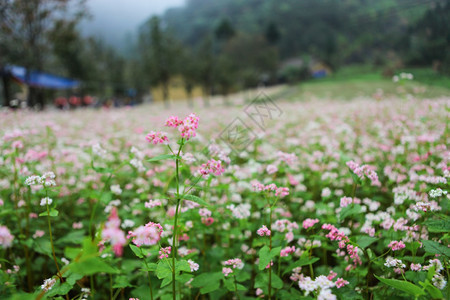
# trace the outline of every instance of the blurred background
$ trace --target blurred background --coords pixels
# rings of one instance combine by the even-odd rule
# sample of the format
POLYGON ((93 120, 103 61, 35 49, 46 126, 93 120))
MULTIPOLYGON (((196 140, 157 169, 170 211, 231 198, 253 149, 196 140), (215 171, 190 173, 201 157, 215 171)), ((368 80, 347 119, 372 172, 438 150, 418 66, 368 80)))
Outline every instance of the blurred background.
POLYGON ((0 102, 3 106, 44 108, 47 104, 62 109, 90 106, 99 107, 114 107, 151 102, 162 102, 168 105, 182 100, 193 106, 197 102, 208 106, 210 97, 220 95, 226 104, 228 95, 244 90, 281 85, 295 87, 296 93, 305 96, 320 92, 350 97, 366 93, 376 98, 378 94, 389 93, 393 82, 413 79, 424 84, 422 88, 450 95, 450 0, 214 0, 175 0, 165 1, 117 0, 0 0, 0 102), (343 81, 352 83, 343 90, 343 81))

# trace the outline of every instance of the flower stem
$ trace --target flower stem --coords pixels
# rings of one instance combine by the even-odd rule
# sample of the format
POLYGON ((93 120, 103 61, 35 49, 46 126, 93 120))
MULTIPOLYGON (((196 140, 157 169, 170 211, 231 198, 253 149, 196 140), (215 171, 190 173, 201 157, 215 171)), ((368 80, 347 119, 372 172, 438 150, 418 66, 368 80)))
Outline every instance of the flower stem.
POLYGON ((150 273, 146 259, 144 254, 141 248, 139 248, 141 252, 141 253, 143 256, 143 260, 147 270, 147 275, 149 284, 150 292, 150 296, 151 300, 153 300, 153 296, 151 280, 150 273))
POLYGON ((62 282, 62 276, 59 267, 56 257, 53 241, 51 225, 50 216, 49 204, 46 204, 47 212, 47 218, 48 222, 49 234, 52 251, 53 257, 57 270, 57 275, 61 280, 62 282))
MULTIPOLYGON (((271 226, 272 222, 272 206, 270 206, 269 219, 269 228, 270 232, 269 239, 269 253, 272 249, 272 230, 271 226)), ((270 261, 269 264, 269 273, 268 292, 268 299, 270 300, 271 298, 271 290, 272 286, 271 282, 272 276, 272 264, 271 266, 272 261, 270 261)))
MULTIPOLYGON (((176 196, 177 198, 177 202, 174 220, 173 236, 172 249, 172 286, 173 300, 176 300, 176 266, 175 264, 176 260, 177 248, 176 244, 177 240, 177 229, 178 213, 181 200, 180 196, 179 179, 179 160, 180 159, 176 158, 176 184, 177 192, 176 196)), ((180 156, 179 155, 183 147, 184 141, 182 138, 178 151, 177 156, 178 157, 180 156)))

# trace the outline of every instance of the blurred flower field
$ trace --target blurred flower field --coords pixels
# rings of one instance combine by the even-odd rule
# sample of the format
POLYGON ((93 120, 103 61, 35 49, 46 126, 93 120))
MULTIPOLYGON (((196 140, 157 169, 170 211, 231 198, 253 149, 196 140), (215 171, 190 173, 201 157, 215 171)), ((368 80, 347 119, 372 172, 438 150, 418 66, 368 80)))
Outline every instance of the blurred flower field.
POLYGON ((0 299, 382 299, 448 299, 450 220, 448 214, 450 165, 449 132, 450 99, 446 97, 428 100, 394 98, 376 100, 365 98, 343 101, 328 100, 296 102, 278 101, 279 114, 259 125, 244 112, 248 104, 189 109, 181 105, 169 111, 155 106, 110 110, 81 110, 70 112, 0 112, 0 299), (236 117, 246 125, 248 142, 242 149, 233 148, 226 130, 236 117))

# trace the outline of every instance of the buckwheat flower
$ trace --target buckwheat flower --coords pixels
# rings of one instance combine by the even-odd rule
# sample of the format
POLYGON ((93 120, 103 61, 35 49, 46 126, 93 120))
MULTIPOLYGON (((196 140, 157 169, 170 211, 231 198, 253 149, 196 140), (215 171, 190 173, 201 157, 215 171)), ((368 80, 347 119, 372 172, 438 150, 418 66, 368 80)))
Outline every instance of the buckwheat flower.
POLYGON ((135 222, 133 220, 125 219, 122 224, 121 227, 124 228, 130 228, 134 226, 135 224, 135 222))
POLYGON ((387 267, 394 267, 401 268, 401 269, 406 267, 406 265, 402 263, 402 261, 398 259, 393 258, 390 256, 388 256, 384 265, 387 267))
POLYGON ((35 239, 41 237, 45 234, 45 232, 41 230, 35 230, 37 231, 33 234, 33 238, 35 239))
POLYGON ((144 204, 146 208, 152 208, 158 206, 162 206, 162 202, 160 200, 156 199, 157 200, 150 200, 144 204))
POLYGON ((44 183, 43 182, 43 180, 40 176, 34 175, 27 177, 25 181, 25 184, 30 186, 32 185, 36 185, 44 183))
POLYGON ((270 164, 272 165, 268 165, 266 169, 266 170, 268 174, 273 174, 277 172, 278 170, 278 168, 274 165, 270 164))
POLYGON ((239 269, 243 269, 244 265, 244 264, 241 259, 237 258, 233 259, 230 259, 222 263, 227 266, 232 266, 234 270, 236 268, 239 269))
POLYGON ((111 185, 110 189, 113 194, 117 195, 121 195, 122 193, 122 188, 121 190, 120 185, 111 185))
POLYGON ((392 251, 395 251, 405 248, 405 244, 401 241, 391 241, 388 246, 388 247, 392 249, 392 251))
POLYGON ((202 164, 202 165, 199 170, 200 174, 204 176, 205 177, 210 174, 214 174, 214 175, 218 176, 224 173, 225 170, 223 166, 222 167, 222 162, 219 160, 217 161, 213 159, 210 159, 206 164, 202 164))
POLYGON ((52 288, 56 282, 56 279, 50 278, 48 280, 47 278, 41 286, 41 289, 46 292, 52 288))
POLYGON ((271 235, 271 231, 265 226, 267 225, 263 225, 262 227, 257 230, 257 234, 260 236, 269 236, 271 235))
POLYGON ((327 277, 328 280, 330 280, 334 279, 337 275, 337 273, 331 270, 330 271, 330 272, 328 276, 327 277))
POLYGON ((163 144, 167 145, 169 142, 169 140, 165 132, 159 132, 151 131, 151 132, 147 134, 146 139, 149 143, 153 143, 155 145, 159 144, 163 144))
POLYGON ((190 259, 188 261, 191 271, 191 272, 198 271, 199 267, 199 264, 196 263, 190 259))
POLYGON ((289 188, 285 187, 281 187, 276 189, 275 196, 285 197, 285 196, 289 195, 289 188))
POLYGON ((447 282, 443 276, 444 275, 439 274, 435 274, 432 279, 432 282, 435 287, 441 290, 443 290, 445 287, 447 283, 447 282))
POLYGON ((438 259, 432 259, 430 260, 429 261, 429 265, 423 267, 424 270, 428 270, 430 267, 434 266, 436 272, 441 272, 439 271, 443 270, 443 266, 440 260, 438 259))
POLYGON ((153 245, 157 244, 160 239, 163 232, 163 228, 160 224, 149 222, 144 226, 140 226, 133 231, 129 231, 127 239, 133 238, 133 242, 138 248, 142 245, 153 245))
POLYGON ((9 230, 6 226, 0 226, 0 246, 4 249, 11 247, 14 236, 12 235, 11 234, 9 230))
POLYGON ((161 248, 159 251, 159 259, 168 258, 171 252, 171 246, 167 246, 169 247, 161 248))
POLYGON ((188 140, 192 137, 196 137, 196 129, 198 128, 199 118, 195 114, 191 113, 190 115, 186 117, 183 121, 178 127, 179 132, 180 132, 182 137, 188 140))
POLYGON ((83 226, 82 222, 75 222, 72 224, 72 228, 75 229, 79 229, 83 228, 83 226))
POLYGON ((305 277, 301 280, 299 280, 299 287, 300 289, 305 291, 305 293, 306 297, 309 293, 314 291, 317 287, 316 283, 308 276, 306 277, 305 277))
POLYGON ((353 202, 353 199, 350 197, 342 197, 340 200, 340 207, 342 208, 346 207, 353 202))
POLYGON ((200 210, 199 208, 199 215, 203 217, 210 217, 212 213, 211 212, 211 211, 205 208, 201 208, 200 210))
POLYGON ((440 197, 447 194, 447 191, 442 190, 441 188, 437 188, 437 189, 430 190, 429 193, 430 197, 435 198, 440 197))
POLYGON ((166 120, 165 125, 165 126, 169 127, 173 127, 175 128, 182 124, 184 122, 181 120, 176 116, 171 116, 166 120))
POLYGON ((320 221, 318 220, 320 219, 312 219, 308 218, 303 221, 302 225, 304 229, 307 229, 313 226, 320 221))
POLYGON ((71 262, 69 260, 64 257, 62 257, 61 260, 62 263, 64 263, 64 265, 67 265, 71 262))
POLYGON ((336 295, 332 294, 331 290, 329 289, 321 289, 318 296, 317 295, 317 300, 335 300, 337 299, 336 295))
POLYGON ((415 263, 411 263, 410 268, 412 271, 420 271, 422 267, 420 263, 414 264, 415 263))
POLYGON ((106 221, 105 227, 102 232, 102 237, 103 241, 110 243, 116 256, 122 256, 123 252, 123 247, 126 243, 125 233, 120 229, 121 220, 118 215, 117 208, 113 207, 110 215, 107 222, 106 221))
POLYGON ((255 295, 259 297, 264 297, 264 294, 262 289, 261 288, 257 288, 255 292, 255 295))
POLYGON ((51 205, 53 200, 51 198, 47 197, 43 198, 42 198, 40 202, 40 206, 42 206, 51 205))
POLYGON ((288 257, 290 253, 294 253, 295 251, 295 246, 290 247, 288 246, 281 250, 280 255, 282 257, 288 257))
POLYGON ((336 282, 335 283, 335 284, 338 289, 344 286, 349 284, 350 283, 342 278, 338 278, 336 282))
POLYGON ((222 272, 225 277, 228 277, 229 274, 233 273, 233 270, 231 268, 227 267, 223 267, 222 272))
POLYGON ((93 145, 91 149, 92 149, 92 153, 97 156, 102 157, 102 158, 106 156, 107 152, 101 147, 99 143, 97 143, 93 145))

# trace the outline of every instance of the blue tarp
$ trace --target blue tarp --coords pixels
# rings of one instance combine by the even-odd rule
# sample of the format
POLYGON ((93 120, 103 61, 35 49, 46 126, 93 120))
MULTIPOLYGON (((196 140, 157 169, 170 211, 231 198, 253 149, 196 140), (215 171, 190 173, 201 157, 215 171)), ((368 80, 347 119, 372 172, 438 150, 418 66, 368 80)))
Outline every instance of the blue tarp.
POLYGON ((81 83, 79 81, 57 76, 42 72, 36 71, 31 71, 27 81, 26 74, 26 70, 24 67, 16 66, 5 66, 4 70, 12 75, 12 77, 20 82, 30 86, 37 87, 55 89, 69 89, 78 87, 81 83))

